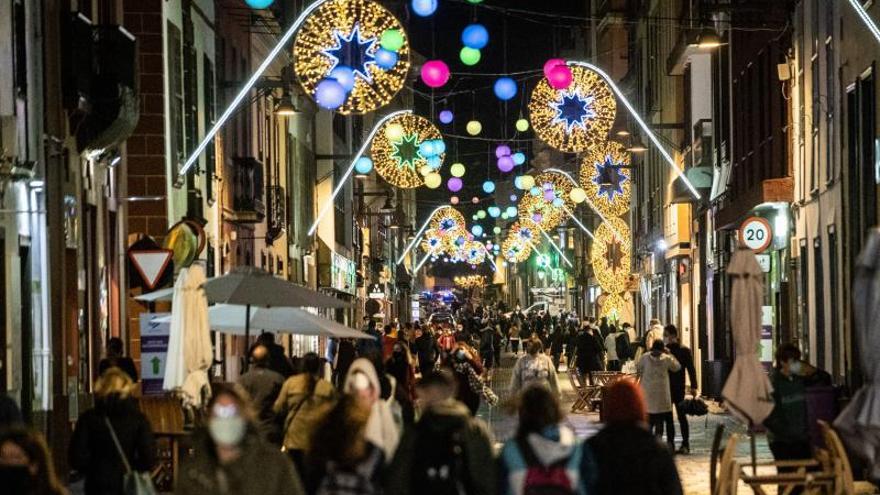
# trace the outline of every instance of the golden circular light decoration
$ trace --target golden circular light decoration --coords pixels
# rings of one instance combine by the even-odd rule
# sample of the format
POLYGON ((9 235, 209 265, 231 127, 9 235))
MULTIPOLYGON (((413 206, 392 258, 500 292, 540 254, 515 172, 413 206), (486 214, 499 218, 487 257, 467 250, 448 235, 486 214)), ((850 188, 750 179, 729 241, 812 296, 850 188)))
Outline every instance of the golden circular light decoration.
POLYGON ((410 65, 410 48, 406 34, 400 22, 385 8, 372 0, 331 0, 319 6, 305 21, 293 42, 293 54, 295 71, 305 92, 310 95, 314 95, 316 87, 337 65, 348 65, 355 71, 355 82, 344 103, 334 111, 345 115, 368 113, 388 104, 405 84, 410 65), (380 38, 386 30, 397 30, 403 38, 403 44, 396 53, 398 58, 396 64, 388 70, 380 68, 375 61, 375 54, 380 48, 380 38), (353 60, 342 58, 348 53, 353 60))
POLYGON ((429 225, 429 228, 437 232, 439 236, 444 236, 450 231, 457 228, 463 228, 467 225, 463 214, 456 209, 450 206, 443 206, 435 212, 429 225))
POLYGON ((614 320, 619 320, 621 317, 626 304, 626 301, 621 293, 606 293, 602 295, 603 299, 600 304, 599 318, 605 317, 614 320))
POLYGON ((564 208, 571 212, 575 206, 570 197, 570 193, 573 188, 571 181, 563 175, 557 172, 545 172, 534 177, 535 182, 534 186, 541 190, 538 196, 532 195, 530 191, 525 191, 518 205, 519 218, 521 222, 533 222, 546 230, 554 228, 563 222, 567 214, 564 208), (548 201, 544 196, 548 186, 553 192, 553 197, 561 199, 561 205, 556 205, 552 199, 548 201), (536 220, 534 214, 540 214, 540 220, 536 220))
POLYGON ((453 279, 454 284, 458 286, 466 289, 471 288, 480 288, 485 287, 486 283, 485 277, 481 275, 469 275, 465 276, 455 276, 453 279))
POLYGON ((582 66, 570 65, 573 80, 569 88, 562 90, 553 89, 545 78, 541 79, 532 93, 529 104, 530 120, 532 127, 540 139, 556 149, 566 152, 579 152, 587 150, 593 143, 605 141, 614 122, 616 111, 616 101, 612 89, 602 77, 592 70, 582 66))
POLYGON ((631 155, 622 144, 612 141, 608 141, 591 146, 581 162, 580 173, 580 183, 592 204, 605 216, 619 216, 629 211, 631 198, 631 175, 629 169, 619 167, 628 167, 631 162, 631 155))
POLYGON ((464 261, 471 265, 478 265, 483 263, 486 258, 486 249, 482 242, 476 241, 469 241, 465 246, 465 256, 464 261))
POLYGON ((508 262, 513 262, 515 263, 527 261, 531 253, 532 248, 530 244, 525 243, 513 236, 509 236, 502 242, 501 253, 508 262))
MULTIPOLYGON (((443 140, 440 132, 429 120, 417 115, 409 114, 401 114, 384 123, 372 140, 370 153, 377 173, 392 185, 402 188, 413 188, 421 186, 425 179, 419 171, 422 167, 429 166, 427 158, 419 151, 419 147, 424 141, 443 140), (388 127, 398 125, 404 129, 398 140, 389 139, 384 130, 388 127)), ((445 152, 437 155, 441 161, 445 158, 445 152)))
POLYGON ((607 222, 603 222, 595 231, 590 256, 591 262, 595 276, 600 286, 605 292, 614 293, 624 292, 631 269, 631 247, 632 241, 629 227, 624 220, 614 217, 610 217, 607 222), (620 234, 620 238, 615 234, 615 230, 620 234))

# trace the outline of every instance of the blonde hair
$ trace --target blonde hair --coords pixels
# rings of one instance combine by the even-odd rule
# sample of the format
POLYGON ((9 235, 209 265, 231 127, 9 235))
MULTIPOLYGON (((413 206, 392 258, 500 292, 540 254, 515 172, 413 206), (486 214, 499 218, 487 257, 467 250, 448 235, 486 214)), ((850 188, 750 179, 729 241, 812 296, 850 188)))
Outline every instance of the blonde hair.
POLYGON ((94 388, 95 396, 100 399, 105 399, 111 396, 116 396, 120 398, 128 398, 136 386, 129 375, 118 367, 111 367, 104 371, 95 383, 94 388))

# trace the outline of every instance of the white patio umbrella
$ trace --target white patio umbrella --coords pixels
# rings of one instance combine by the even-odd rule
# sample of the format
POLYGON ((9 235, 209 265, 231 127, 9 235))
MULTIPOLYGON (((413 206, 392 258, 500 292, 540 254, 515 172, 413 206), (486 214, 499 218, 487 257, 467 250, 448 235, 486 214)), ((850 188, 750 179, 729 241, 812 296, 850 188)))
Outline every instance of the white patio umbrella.
MULTIPOLYGON (((255 330, 311 336, 323 336, 339 338, 369 339, 374 337, 363 332, 349 328, 332 320, 313 314, 299 308, 281 307, 266 308, 254 307, 248 312, 246 306, 222 304, 208 307, 208 317, 211 329, 224 333, 235 335, 245 335, 246 320, 249 316, 250 328, 255 330)), ((154 319, 155 322, 171 321, 169 316, 154 319)))
POLYGON ((169 288, 166 288, 143 294, 134 297, 134 299, 143 302, 171 301, 173 299, 174 289, 173 287, 169 288))
POLYGON ((855 335, 857 339, 861 363, 866 383, 856 393, 849 404, 835 420, 834 425, 848 448, 865 460, 870 467, 872 479, 880 479, 880 362, 876 359, 880 350, 880 229, 874 228, 871 233, 865 247, 857 260, 853 284, 853 303, 855 319, 855 335))
POLYGON ((163 389, 179 391, 183 397, 185 405, 197 407, 201 406, 203 397, 208 394, 203 391, 210 390, 207 370, 212 362, 212 351, 209 330, 207 310, 207 300, 202 286, 205 281, 204 268, 198 263, 180 270, 174 288, 169 341, 163 385, 163 389))
POLYGON ((733 254, 726 273, 732 278, 731 297, 731 327, 735 350, 735 360, 722 392, 722 396, 732 413, 750 426, 761 424, 770 414, 775 406, 772 396, 773 388, 758 358, 757 352, 761 333, 761 309, 763 305, 763 281, 764 275, 752 251, 741 245, 733 254))

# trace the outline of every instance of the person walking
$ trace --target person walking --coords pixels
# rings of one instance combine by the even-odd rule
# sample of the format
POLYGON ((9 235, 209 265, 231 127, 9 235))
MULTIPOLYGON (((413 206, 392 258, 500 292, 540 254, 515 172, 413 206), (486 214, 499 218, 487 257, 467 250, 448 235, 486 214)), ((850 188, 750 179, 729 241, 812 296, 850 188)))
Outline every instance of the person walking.
POLYGON ((592 372, 601 371, 604 369, 603 365, 604 353, 595 335, 595 331, 591 325, 587 322, 583 326, 577 338, 576 349, 576 366, 579 372, 582 377, 587 376, 590 384, 593 384, 592 372))
POLYGON ((680 427, 682 440, 681 447, 675 452, 685 455, 690 454, 689 434, 690 430, 687 416, 683 410, 686 389, 685 384, 686 374, 690 384, 688 391, 695 398, 697 394, 697 383, 696 374, 692 352, 689 348, 681 345, 679 341, 679 333, 677 327, 670 324, 664 328, 664 338, 666 346, 670 353, 679 363, 682 367, 678 371, 670 372, 670 390, 671 398, 680 427))
POLYGON ((433 372, 422 379, 417 386, 417 394, 422 416, 416 424, 405 431, 398 450, 389 467, 385 490, 387 494, 402 495, 443 495, 447 494, 492 495, 497 494, 492 447, 493 443, 487 428, 480 420, 473 418, 466 406, 454 398, 456 385, 455 378, 449 370, 443 369, 433 372))
POLYGON ((457 382, 457 399, 467 406, 473 416, 477 414, 481 401, 485 398, 490 405, 494 405, 498 398, 486 384, 483 378, 483 369, 481 364, 478 360, 475 351, 469 346, 463 342, 458 342, 450 358, 450 364, 457 382))
POLYGON ((440 347, 430 328, 416 328, 416 337, 415 342, 416 356, 418 360, 420 374, 424 377, 428 375, 434 368, 440 352, 440 347))
POLYGON ((234 495, 304 495, 305 491, 296 468, 277 448, 264 441, 257 432, 257 424, 245 391, 238 385, 215 384, 212 397, 207 407, 209 416, 205 428, 197 430, 193 436, 193 455, 183 457, 177 481, 175 495, 201 495, 205 494, 234 495))
POLYGON ((239 378, 238 382, 250 397, 256 411, 257 430, 266 441, 273 445, 281 446, 282 432, 278 417, 274 410, 274 405, 285 381, 284 377, 279 373, 269 369, 269 351, 264 345, 256 345, 251 352, 251 359, 253 367, 239 378))
POLYGON ((16 495, 63 495, 67 494, 55 471, 52 458, 45 440, 41 433, 17 425, 7 429, 0 430, 0 476, 4 493, 16 495))
POLYGON ((528 386, 523 391, 519 401, 519 424, 515 436, 503 444, 498 460, 499 493, 503 495, 516 495, 536 493, 573 494, 591 494, 597 479, 597 471, 591 450, 579 440, 569 427, 563 424, 564 418, 557 396, 546 387, 538 386, 528 386))
POLYGON ((128 374, 132 381, 136 383, 138 380, 138 373, 134 362, 131 357, 124 356, 124 345, 122 340, 117 337, 113 337, 108 340, 106 353, 106 357, 99 362, 98 370, 99 375, 103 374, 106 370, 112 367, 116 367, 122 370, 128 374))
POLYGON ((337 393, 333 385, 320 377, 321 369, 321 360, 316 353, 306 353, 302 359, 303 372, 290 377, 284 382, 273 407, 274 414, 284 418, 283 429, 283 446, 299 471, 302 471, 304 455, 309 447, 310 434, 321 419, 333 405, 337 399, 337 393))
POLYGON ((111 367, 100 376, 94 385, 95 406, 81 414, 76 423, 68 450, 68 460, 71 468, 85 475, 85 495, 122 495, 126 461, 134 471, 142 472, 151 470, 156 464, 156 444, 149 421, 140 410, 132 394, 136 386, 128 373, 119 368, 111 367), (114 437, 118 440, 119 449, 114 437))
POLYGON ((521 339, 520 326, 518 317, 511 322, 509 333, 508 340, 511 346, 512 351, 515 356, 519 355, 521 339))
POLYGON ((611 325, 609 334, 605 339, 605 345, 607 361, 607 371, 621 371, 623 363, 629 358, 629 340, 626 333, 616 327, 616 325, 611 325))
POLYGON ((282 375, 285 379, 294 374, 294 369, 290 359, 289 359, 283 346, 280 345, 275 342, 275 337, 274 333, 264 332, 258 336, 256 345, 261 345, 267 348, 269 353, 268 364, 267 368, 282 375))
POLYGON ((629 379, 621 379, 608 386, 604 393, 602 409, 605 423, 602 429, 587 441, 595 457, 598 470, 598 479, 593 494, 598 495, 682 495, 683 491, 672 453, 647 429, 647 408, 639 385, 629 379))
POLYGON ((564 350, 566 338, 566 330, 564 326, 560 325, 554 325, 553 333, 550 336, 550 353, 555 371, 558 371, 561 360, 564 350))
POLYGON ((355 345, 351 339, 341 339, 339 342, 333 365, 333 383, 338 389, 342 388, 345 378, 352 363, 357 357, 357 353, 355 345))
POLYGON ((518 359, 513 369, 510 387, 511 395, 516 395, 529 386, 540 385, 545 387, 552 392, 554 396, 559 396, 559 390, 555 365, 551 358, 544 353, 542 344, 537 339, 529 342, 527 353, 518 359))
POLYGON ((413 422, 415 417, 415 385, 416 381, 415 370, 412 364, 412 359, 408 348, 403 342, 398 341, 393 348, 391 357, 385 364, 385 370, 394 380, 394 398, 401 408, 401 422, 405 424, 409 424, 413 422))
POLYGON ((674 451, 674 440, 675 434, 670 387, 670 372, 675 372, 681 369, 681 365, 669 352, 665 347, 662 340, 655 340, 649 353, 642 356, 637 366, 641 386, 643 390, 649 416, 649 422, 652 430, 658 439, 662 438, 665 426, 670 453, 674 451))
POLYGON ((365 358, 359 358, 353 363, 345 382, 343 390, 345 394, 356 396, 360 402, 369 409, 369 415, 364 432, 365 439, 372 445, 381 449, 384 461, 389 462, 397 448, 400 439, 402 419, 401 415, 395 413, 396 405, 393 384, 388 381, 386 386, 388 390, 383 390, 381 376, 387 380, 384 370, 377 369, 377 365, 365 358))
POLYGON ((645 335, 645 346, 646 352, 650 352, 652 348, 655 341, 662 341, 663 337, 663 327, 659 319, 651 319, 650 322, 649 328, 645 335))

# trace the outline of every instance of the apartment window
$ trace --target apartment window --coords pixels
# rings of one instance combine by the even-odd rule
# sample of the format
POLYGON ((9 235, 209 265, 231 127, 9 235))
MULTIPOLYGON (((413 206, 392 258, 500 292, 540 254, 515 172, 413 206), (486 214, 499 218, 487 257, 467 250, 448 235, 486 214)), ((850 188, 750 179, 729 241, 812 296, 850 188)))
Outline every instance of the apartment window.
MULTIPOLYGON (((216 108, 215 99, 215 77, 213 64, 207 56, 203 56, 203 76, 204 98, 203 127, 206 134, 214 124, 216 108)), ((215 174, 215 147, 213 142, 207 146, 205 151, 206 161, 206 193, 209 204, 213 204, 215 198, 213 186, 213 181, 215 174)))
POLYGON ((877 171, 875 161, 875 95, 873 67, 862 73, 861 78, 847 90, 847 138, 849 177, 849 196, 856 202, 850 212, 850 220, 852 236, 851 244, 856 251, 861 247, 868 229, 877 223, 877 171))
POLYGON ((819 37, 818 0, 813 0, 811 13, 812 19, 812 50, 810 62, 811 90, 811 152, 810 161, 811 165, 810 192, 818 190, 821 164, 820 159, 820 126, 822 110, 820 84, 820 62, 818 41, 819 37))
POLYGON ((815 362, 819 368, 825 369, 826 342, 824 288, 824 279, 822 250, 820 234, 813 240, 813 256, 814 288, 815 292, 812 299, 817 303, 813 305, 815 309, 815 323, 816 349, 815 362))
POLYGON ((810 341, 809 336, 809 308, 807 304, 807 294, 809 293, 808 278, 808 261, 807 257, 808 253, 806 239, 800 240, 798 267, 798 275, 800 278, 800 289, 798 295, 801 319, 801 348, 805 356, 809 354, 809 345, 810 341))
POLYGON ((829 315, 831 346, 831 365, 832 375, 839 377, 843 376, 845 370, 841 369, 840 351, 843 345, 840 333, 840 315, 838 270, 838 251, 836 233, 836 229, 834 225, 829 225, 827 231, 828 238, 829 262, 829 281, 830 295, 829 315))
POLYGON ((170 109, 170 148, 172 152, 172 160, 177 161, 181 160, 184 154, 184 127, 183 123, 184 107, 182 72, 182 58, 181 31, 173 24, 168 21, 166 29, 168 37, 168 58, 170 109))
MULTIPOLYGON (((835 85, 837 72, 835 66, 833 37, 832 33, 833 27, 833 21, 829 16, 826 26, 828 30, 828 35, 825 41, 825 101, 826 109, 825 113, 826 127, 826 182, 830 182, 834 180, 836 175, 835 152, 835 135, 834 130, 835 126, 833 121, 835 112, 836 94, 836 89, 835 85)), ((826 0, 827 5, 832 5, 832 0, 826 0)))

